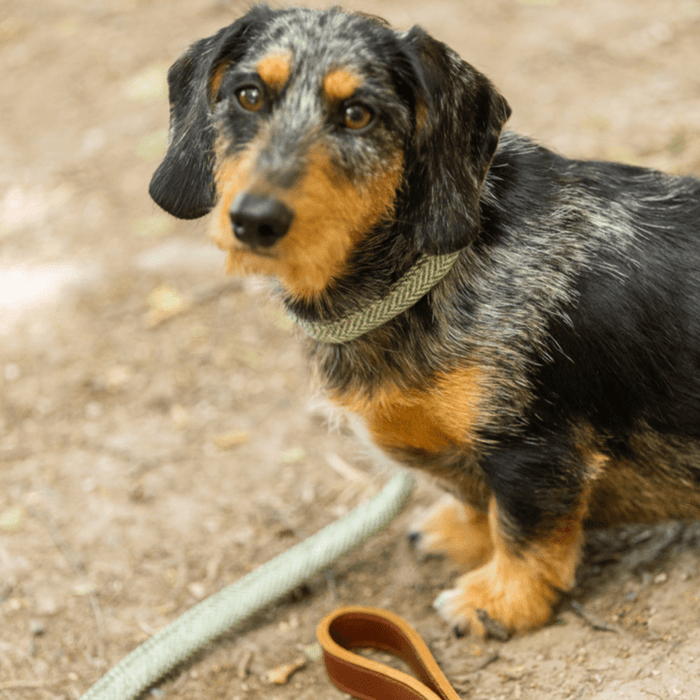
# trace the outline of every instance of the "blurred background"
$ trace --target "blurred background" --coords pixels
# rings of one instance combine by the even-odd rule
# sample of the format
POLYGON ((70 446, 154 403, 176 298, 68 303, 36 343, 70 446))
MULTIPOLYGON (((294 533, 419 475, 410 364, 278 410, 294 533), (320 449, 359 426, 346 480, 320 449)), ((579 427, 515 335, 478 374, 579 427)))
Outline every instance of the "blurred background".
MULTIPOLYGON (((322 405, 314 399, 294 331, 259 280, 225 278, 222 254, 206 239, 207 221, 179 222, 158 210, 146 190, 167 142, 167 68, 188 45, 240 17, 249 3, 207 0, 0 0, 0 538, 0 699, 74 700, 132 648, 196 603, 313 532, 382 487, 389 473, 365 454, 342 424, 330 432, 322 405)), ((619 556, 607 569, 592 563, 577 596, 625 633, 603 636, 565 607, 556 626, 509 644, 455 639, 433 613, 429 603, 456 573, 448 562, 419 562, 402 537, 412 512, 429 503, 437 491, 426 483, 417 490, 410 510, 390 530, 211 648, 150 694, 159 698, 343 698, 329 686, 310 648, 318 619, 336 605, 355 602, 391 607, 421 629, 444 668, 469 698, 642 698, 642 685, 660 697, 691 697, 699 671, 700 635, 685 628, 690 610, 697 620, 697 571, 690 549, 682 547, 660 568, 635 576, 619 556), (306 665, 284 685, 269 685, 266 672, 307 653, 306 665)), ((367 0, 343 5, 383 16, 401 30, 418 23, 491 78, 514 109, 509 126, 570 157, 618 160, 684 174, 700 175, 700 0, 367 0)))

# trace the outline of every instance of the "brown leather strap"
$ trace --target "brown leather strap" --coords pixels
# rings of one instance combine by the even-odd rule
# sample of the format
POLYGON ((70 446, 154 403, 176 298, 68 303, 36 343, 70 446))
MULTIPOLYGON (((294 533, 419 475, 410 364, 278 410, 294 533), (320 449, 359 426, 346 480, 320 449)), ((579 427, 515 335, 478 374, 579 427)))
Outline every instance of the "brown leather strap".
POLYGON ((333 684, 342 691, 362 700, 461 700, 438 666, 426 645, 415 630, 399 616, 387 611, 363 606, 349 606, 337 609, 322 620, 317 629, 317 637, 323 649, 327 672, 333 684), (349 651, 359 647, 379 649, 390 653, 405 661, 416 675, 417 679, 407 674, 349 651))

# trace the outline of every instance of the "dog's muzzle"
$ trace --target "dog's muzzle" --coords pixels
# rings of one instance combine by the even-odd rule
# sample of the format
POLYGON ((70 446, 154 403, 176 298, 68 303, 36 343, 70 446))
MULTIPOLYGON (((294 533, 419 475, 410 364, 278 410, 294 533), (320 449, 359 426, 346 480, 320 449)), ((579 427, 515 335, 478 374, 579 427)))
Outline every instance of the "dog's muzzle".
POLYGON ((236 196, 230 207, 229 213, 233 232, 236 238, 243 243, 253 248, 267 248, 273 245, 287 233, 294 217, 294 213, 283 203, 271 197, 244 192, 236 196))

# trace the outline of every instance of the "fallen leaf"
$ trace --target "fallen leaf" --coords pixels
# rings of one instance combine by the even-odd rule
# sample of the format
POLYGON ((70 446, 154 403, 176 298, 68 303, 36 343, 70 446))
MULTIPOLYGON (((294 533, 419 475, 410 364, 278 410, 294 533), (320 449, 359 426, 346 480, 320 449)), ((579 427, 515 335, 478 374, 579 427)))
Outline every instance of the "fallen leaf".
POLYGON ((230 449, 236 446, 246 443, 250 438, 249 432, 242 430, 237 430, 229 433, 219 435, 214 438, 213 441, 216 446, 221 449, 230 449))
POLYGON ((173 288, 167 285, 160 285, 151 292, 148 298, 148 303, 151 308, 147 316, 147 321, 150 327, 156 325, 174 316, 182 313, 189 309, 189 303, 173 288))
POLYGON ((24 520, 24 509, 20 506, 13 506, 0 512, 0 531, 7 532, 14 532, 19 530, 22 528, 24 520))
POLYGON ((306 666, 306 659, 301 657, 291 663, 283 664, 267 672, 267 678, 268 682, 278 685, 282 685, 286 684, 294 673, 302 668, 306 666))
POLYGON ((279 457, 279 461, 283 463, 294 463, 302 461, 306 457, 306 453, 303 447, 294 447, 284 451, 280 453, 279 457))

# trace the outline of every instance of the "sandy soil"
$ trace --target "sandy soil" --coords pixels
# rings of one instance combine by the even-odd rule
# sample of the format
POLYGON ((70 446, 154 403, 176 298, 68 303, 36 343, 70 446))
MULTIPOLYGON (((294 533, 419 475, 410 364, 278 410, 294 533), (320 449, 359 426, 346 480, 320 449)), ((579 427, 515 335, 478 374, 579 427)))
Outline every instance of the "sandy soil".
MULTIPOLYGON (((342 428, 331 432, 313 400, 294 332, 256 280, 225 279, 221 254, 205 239, 206 223, 179 223, 162 214, 147 197, 148 180, 164 149, 167 120, 165 70, 186 45, 230 22, 243 11, 240 4, 213 0, 2 0, 0 7, 0 382, 0 700, 74 700, 129 651, 208 594, 216 592, 377 491, 389 477, 342 428)), ((334 700, 345 697, 329 685, 320 662, 311 661, 284 686, 270 686, 267 671, 304 653, 320 617, 340 604, 359 602, 391 608, 417 627, 464 698, 602 699, 694 698, 700 685, 700 576, 697 527, 674 524, 599 534, 591 543, 579 585, 560 608, 554 625, 506 643, 455 638, 431 610, 431 600, 456 574, 449 561, 417 559, 403 536, 414 513, 436 497, 433 487, 422 484, 404 514, 385 532, 209 648, 149 694, 153 697, 204 699, 334 700)), ((700 2, 696 0, 434 0, 378 0, 372 3, 351 1, 344 4, 383 15, 402 28, 419 22, 492 77, 515 109, 511 126, 570 156, 608 158, 700 175, 700 2)))

